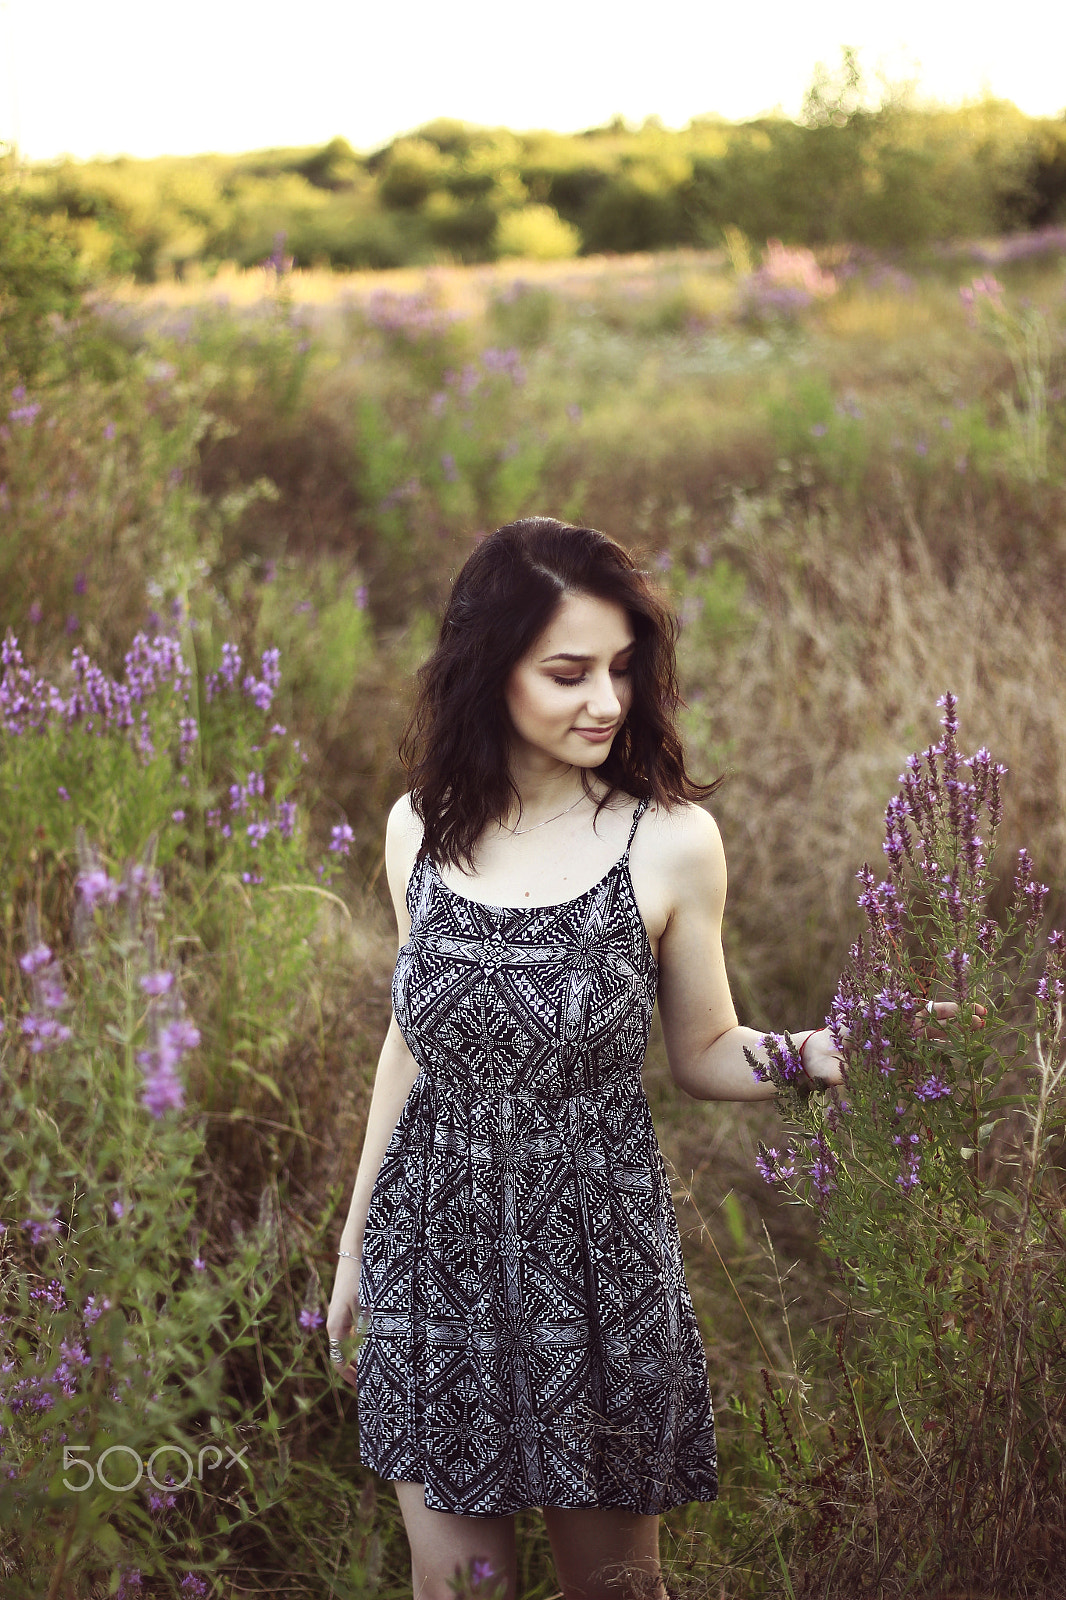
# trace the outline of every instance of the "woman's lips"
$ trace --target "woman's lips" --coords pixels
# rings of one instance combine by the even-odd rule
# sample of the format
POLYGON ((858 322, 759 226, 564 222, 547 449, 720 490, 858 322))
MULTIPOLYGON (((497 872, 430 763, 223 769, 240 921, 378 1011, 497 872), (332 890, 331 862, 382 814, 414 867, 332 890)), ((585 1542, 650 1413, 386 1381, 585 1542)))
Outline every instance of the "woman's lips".
POLYGON ((574 729, 573 731, 590 742, 599 744, 604 743, 611 739, 616 731, 616 725, 609 728, 600 730, 579 728, 574 729))

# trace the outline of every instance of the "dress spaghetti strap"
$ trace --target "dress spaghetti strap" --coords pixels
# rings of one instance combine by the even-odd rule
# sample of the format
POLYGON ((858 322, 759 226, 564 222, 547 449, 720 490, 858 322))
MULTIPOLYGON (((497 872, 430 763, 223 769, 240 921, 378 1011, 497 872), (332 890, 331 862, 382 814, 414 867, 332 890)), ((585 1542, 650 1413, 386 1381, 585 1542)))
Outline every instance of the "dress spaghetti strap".
POLYGON ((633 814, 633 819, 625 852, 622 860, 627 861, 639 822, 650 804, 650 799, 646 797, 640 801, 633 814))

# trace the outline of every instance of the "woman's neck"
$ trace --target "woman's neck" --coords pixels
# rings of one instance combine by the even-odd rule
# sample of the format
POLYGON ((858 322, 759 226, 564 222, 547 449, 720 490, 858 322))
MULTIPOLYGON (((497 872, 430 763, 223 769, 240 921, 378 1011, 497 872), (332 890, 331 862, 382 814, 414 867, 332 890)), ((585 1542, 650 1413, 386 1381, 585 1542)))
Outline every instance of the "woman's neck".
POLYGON ((501 826, 508 832, 517 828, 526 829, 546 818, 578 805, 586 796, 585 769, 578 767, 561 767, 556 764, 551 770, 521 769, 517 771, 512 767, 511 777, 520 798, 521 806, 515 800, 501 826))

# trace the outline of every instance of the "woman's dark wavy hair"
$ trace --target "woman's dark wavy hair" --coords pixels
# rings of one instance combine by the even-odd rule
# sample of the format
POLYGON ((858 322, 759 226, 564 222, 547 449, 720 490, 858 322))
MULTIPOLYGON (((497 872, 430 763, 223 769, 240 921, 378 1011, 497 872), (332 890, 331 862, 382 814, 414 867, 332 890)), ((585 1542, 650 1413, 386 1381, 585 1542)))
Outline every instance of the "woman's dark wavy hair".
MULTIPOLYGON (((505 703, 505 688, 512 670, 550 623, 565 594, 584 593, 617 604, 628 613, 635 636, 631 707, 605 762, 592 771, 608 786, 595 814, 619 791, 670 806, 681 800, 704 801, 719 784, 698 785, 687 772, 675 716, 681 703, 674 659, 678 623, 625 548, 598 531, 545 518, 529 518, 500 527, 475 548, 457 576, 445 610, 435 651, 419 671, 419 691, 399 748, 409 779, 413 809, 425 825, 421 850, 437 862, 474 868, 473 848, 489 821, 502 822, 518 793, 507 770, 511 726, 505 703)), ((586 793, 591 793, 589 770, 582 775, 586 793)))

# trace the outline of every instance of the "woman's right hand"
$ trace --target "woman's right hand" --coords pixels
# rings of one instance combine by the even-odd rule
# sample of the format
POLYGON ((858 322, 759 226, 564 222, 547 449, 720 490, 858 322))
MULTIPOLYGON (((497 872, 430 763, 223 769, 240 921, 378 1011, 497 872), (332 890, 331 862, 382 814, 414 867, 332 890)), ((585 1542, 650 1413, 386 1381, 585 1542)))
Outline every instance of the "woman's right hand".
MULTIPOLYGON (((349 1341, 367 1315, 359 1300, 360 1260, 347 1257, 338 1258, 338 1267, 326 1321, 327 1336, 331 1343, 349 1341)), ((354 1356, 335 1364, 337 1375, 352 1386, 356 1386, 356 1360, 354 1356)))

